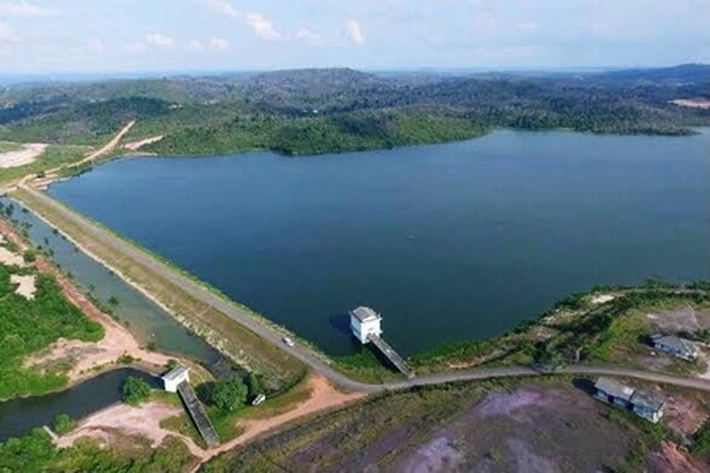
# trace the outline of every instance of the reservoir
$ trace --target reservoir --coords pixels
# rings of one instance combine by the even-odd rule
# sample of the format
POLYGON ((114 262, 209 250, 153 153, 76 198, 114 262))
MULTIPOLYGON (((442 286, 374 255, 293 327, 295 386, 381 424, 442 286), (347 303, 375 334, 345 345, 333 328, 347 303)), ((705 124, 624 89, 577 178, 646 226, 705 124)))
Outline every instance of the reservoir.
POLYGON ((334 354, 348 354, 357 349, 348 330, 347 310, 364 303, 383 313, 384 337, 405 356, 424 351, 446 342, 489 337, 511 329, 522 320, 536 316, 564 296, 602 284, 639 284, 650 278, 684 281, 710 277, 710 131, 691 137, 602 136, 563 132, 520 132, 503 130, 479 139, 457 143, 315 157, 288 158, 264 151, 209 158, 173 157, 144 157, 115 160, 79 177, 53 185, 49 194, 169 259, 229 295, 334 354))
POLYGON ((120 401, 123 383, 128 376, 138 377, 147 381, 153 387, 158 387, 157 379, 144 372, 128 368, 104 373, 64 391, 49 394, 42 396, 16 399, 0 403, 0 444, 10 438, 23 436, 28 433, 31 429, 45 425, 52 427, 54 416, 58 414, 66 414, 76 421, 96 411, 120 401))

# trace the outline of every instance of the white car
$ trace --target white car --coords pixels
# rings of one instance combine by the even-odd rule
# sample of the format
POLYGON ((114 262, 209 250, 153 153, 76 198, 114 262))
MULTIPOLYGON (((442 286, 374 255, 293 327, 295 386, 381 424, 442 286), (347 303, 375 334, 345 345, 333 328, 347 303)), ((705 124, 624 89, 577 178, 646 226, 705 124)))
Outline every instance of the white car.
POLYGON ((294 346, 294 342, 288 337, 283 337, 282 342, 283 340, 283 343, 290 347, 292 347, 294 346))

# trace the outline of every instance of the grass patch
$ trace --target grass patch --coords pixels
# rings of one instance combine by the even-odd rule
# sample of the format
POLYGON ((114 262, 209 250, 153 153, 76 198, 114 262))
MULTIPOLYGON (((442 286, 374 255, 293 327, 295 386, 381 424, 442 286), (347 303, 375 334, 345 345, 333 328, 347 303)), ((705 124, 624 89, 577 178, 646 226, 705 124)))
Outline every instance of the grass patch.
POLYGON ((0 153, 4 153, 11 152, 19 150, 22 146, 18 143, 5 141, 0 141, 0 153))

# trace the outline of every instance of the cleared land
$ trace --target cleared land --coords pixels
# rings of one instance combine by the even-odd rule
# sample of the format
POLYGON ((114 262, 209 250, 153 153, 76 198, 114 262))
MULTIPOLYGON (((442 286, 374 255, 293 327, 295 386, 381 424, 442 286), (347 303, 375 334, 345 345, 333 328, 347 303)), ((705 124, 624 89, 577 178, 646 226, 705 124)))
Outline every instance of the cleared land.
POLYGON ((23 144, 20 149, 6 152, 0 154, 0 168, 8 168, 26 165, 31 163, 47 149, 48 145, 40 143, 32 143, 28 144, 23 144))
MULTIPOLYGON (((651 459, 651 454, 665 458, 656 426, 593 399, 586 391, 592 381, 564 379, 546 382, 526 380, 456 384, 382 395, 335 412, 329 413, 217 458, 202 468, 202 472, 317 471, 382 471, 407 472, 466 471, 498 472, 503 471, 530 472, 601 471, 638 471, 651 459)), ((703 472, 707 465, 678 452, 679 458, 703 472)))

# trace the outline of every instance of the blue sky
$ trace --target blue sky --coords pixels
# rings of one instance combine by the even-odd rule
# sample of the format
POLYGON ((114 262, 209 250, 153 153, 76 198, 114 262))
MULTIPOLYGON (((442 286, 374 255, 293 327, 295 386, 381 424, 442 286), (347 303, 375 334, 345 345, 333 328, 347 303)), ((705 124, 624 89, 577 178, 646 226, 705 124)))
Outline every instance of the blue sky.
POLYGON ((106 72, 274 69, 278 68, 344 66, 365 69, 387 69, 433 67, 482 68, 486 69, 600 67, 669 65, 687 62, 710 62, 710 0, 0 0, 0 73, 106 72))

